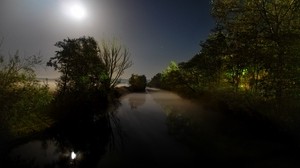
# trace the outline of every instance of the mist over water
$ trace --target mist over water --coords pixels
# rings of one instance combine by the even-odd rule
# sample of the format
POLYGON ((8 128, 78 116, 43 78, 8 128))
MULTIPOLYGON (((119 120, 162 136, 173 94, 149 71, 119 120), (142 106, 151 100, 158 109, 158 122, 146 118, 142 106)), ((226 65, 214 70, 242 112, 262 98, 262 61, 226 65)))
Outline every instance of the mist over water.
POLYGON ((5 158, 18 166, 31 165, 38 167, 50 166, 55 167, 168 167, 208 167, 225 165, 235 167, 279 167, 283 165, 293 167, 300 165, 293 153, 296 148, 291 140, 287 142, 288 137, 283 136, 269 127, 265 127, 260 123, 233 117, 225 113, 213 111, 173 93, 157 89, 147 88, 146 93, 130 93, 121 97, 118 104, 109 110, 110 118, 101 119, 101 115, 93 114, 82 118, 70 120, 49 132, 45 132, 40 136, 34 136, 14 146, 5 158))
MULTIPOLYGON (((118 109, 116 114, 120 121, 123 144, 106 154, 99 164, 103 166, 113 165, 117 167, 121 167, 125 165, 131 167, 164 167, 168 166, 191 167, 210 167, 227 165, 233 167, 280 167, 284 166, 296 167, 300 164, 295 157, 295 145, 289 136, 276 131, 276 126, 266 124, 262 122, 241 117, 237 117, 224 109, 224 111, 216 111, 202 106, 202 105, 183 98, 171 92, 148 88, 147 93, 134 93, 126 95, 120 99, 121 105, 118 109)), ((216 103, 214 106, 221 106, 216 103)), ((216 107, 216 109, 223 107, 216 107)))
POLYGON ((187 110, 187 107, 194 110, 199 110, 199 108, 195 106, 193 107, 189 101, 185 101, 177 95, 169 92, 161 91, 153 91, 146 93, 135 93, 129 94, 121 98, 121 105, 117 112, 117 116, 120 120, 120 125, 122 132, 123 144, 107 154, 100 163, 100 165, 107 166, 113 163, 114 166, 127 166, 132 167, 139 166, 146 167, 144 166, 163 167, 173 165, 182 166, 193 165, 196 155, 187 146, 182 144, 176 140, 169 133, 167 123, 168 112, 167 108, 175 108, 182 111, 187 110), (113 162, 113 160, 118 160, 117 162, 113 162))

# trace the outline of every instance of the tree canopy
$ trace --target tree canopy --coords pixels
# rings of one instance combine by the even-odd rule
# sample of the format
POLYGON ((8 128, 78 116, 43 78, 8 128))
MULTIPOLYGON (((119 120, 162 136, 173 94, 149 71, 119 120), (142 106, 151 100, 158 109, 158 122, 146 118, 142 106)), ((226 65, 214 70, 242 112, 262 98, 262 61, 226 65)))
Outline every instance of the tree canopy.
POLYGON ((213 8, 212 13, 220 29, 219 33, 223 34, 225 38, 226 46, 223 50, 225 54, 222 55, 226 75, 236 90, 243 86, 270 98, 275 98, 281 101, 283 97, 292 96, 292 92, 299 91, 299 65, 300 61, 298 48, 300 40, 300 2, 293 0, 275 0, 277 1, 262 0, 258 1, 254 0, 242 1, 222 0, 217 0, 213 1, 213 8))
POLYGON ((133 64, 130 59, 128 50, 124 48, 120 45, 115 42, 110 43, 105 41, 99 46, 93 37, 80 37, 82 38, 70 39, 65 39, 56 43, 55 46, 61 49, 56 51, 56 55, 50 59, 47 65, 53 67, 57 70, 62 74, 58 82, 59 90, 62 92, 69 92, 78 91, 82 92, 96 90, 108 90, 115 87, 119 78, 124 72, 128 68, 133 64))
POLYGON ((144 92, 147 84, 147 80, 145 75, 141 75, 133 74, 132 75, 129 79, 129 82, 131 90, 137 92, 144 92))
POLYGON ((59 71, 62 74, 58 82, 59 91, 63 92, 82 91, 89 90, 102 89, 102 88, 108 80, 108 75, 105 69, 104 63, 102 61, 99 56, 99 51, 97 43, 92 37, 83 37, 75 39, 65 39, 56 43, 55 46, 61 49, 56 51, 56 55, 50 59, 47 65, 54 67, 54 69, 59 71))
POLYGON ((212 3, 212 15, 216 21, 216 26, 206 40, 200 44, 200 51, 188 61, 183 63, 179 63, 177 68, 173 62, 163 71, 161 79, 161 87, 170 90, 179 91, 183 93, 191 90, 197 94, 203 91, 227 91, 234 94, 248 94, 265 101, 275 101, 279 111, 283 102, 290 100, 298 100, 300 97, 300 56, 299 48, 300 40, 300 1, 290 0, 249 0, 245 1, 227 0, 214 0, 212 3))

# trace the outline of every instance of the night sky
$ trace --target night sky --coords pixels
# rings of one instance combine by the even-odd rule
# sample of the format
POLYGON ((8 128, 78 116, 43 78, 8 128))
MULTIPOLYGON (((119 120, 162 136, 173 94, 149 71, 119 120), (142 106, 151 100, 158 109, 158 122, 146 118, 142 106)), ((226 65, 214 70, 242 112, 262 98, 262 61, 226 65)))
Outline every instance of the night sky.
MULTIPOLYGON (((129 49, 134 65, 129 69, 125 73, 122 77, 127 79, 132 73, 145 74, 149 79, 162 70, 173 60, 177 62, 187 61, 195 55, 200 50, 199 43, 207 38, 210 31, 214 26, 214 22, 210 14, 210 0, 80 0, 1 0, 0 5, 0 37, 4 38, 0 53, 6 57, 18 50, 21 56, 27 56, 40 53, 43 57, 44 62, 48 61, 50 57, 53 57, 58 49, 54 44, 66 38, 76 38, 84 36, 92 36, 99 42, 103 39, 109 39, 116 38, 129 49), (78 14, 73 14, 74 10, 78 14)), ((60 75, 45 65, 38 67, 37 74, 38 77, 56 78, 60 75)))

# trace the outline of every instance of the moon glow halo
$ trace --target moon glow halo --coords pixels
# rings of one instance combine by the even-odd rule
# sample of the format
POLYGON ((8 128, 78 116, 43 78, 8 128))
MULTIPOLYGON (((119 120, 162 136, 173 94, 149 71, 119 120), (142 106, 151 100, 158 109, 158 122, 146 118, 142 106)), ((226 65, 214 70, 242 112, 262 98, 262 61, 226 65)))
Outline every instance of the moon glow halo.
POLYGON ((74 3, 64 4, 64 12, 69 18, 80 21, 85 19, 87 15, 87 12, 83 4, 82 4, 78 2, 72 2, 74 3))

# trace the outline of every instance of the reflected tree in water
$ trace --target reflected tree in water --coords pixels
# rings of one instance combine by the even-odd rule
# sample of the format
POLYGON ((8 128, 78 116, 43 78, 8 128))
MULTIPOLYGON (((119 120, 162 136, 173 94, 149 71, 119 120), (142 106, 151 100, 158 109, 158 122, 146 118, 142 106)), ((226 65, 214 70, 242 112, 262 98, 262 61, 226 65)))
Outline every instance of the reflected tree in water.
POLYGON ((102 156, 106 153, 109 148, 106 147, 113 147, 115 143, 114 139, 120 131, 116 130, 120 128, 118 119, 116 118, 114 110, 118 107, 117 101, 112 108, 108 109, 94 108, 96 107, 86 104, 82 105, 74 104, 73 107, 59 109, 62 110, 77 110, 76 115, 64 118, 53 127, 41 135, 39 135, 28 140, 24 143, 20 144, 20 147, 28 145, 28 142, 34 142, 34 148, 38 148, 32 154, 32 159, 26 159, 29 157, 24 157, 28 152, 20 150, 14 153, 14 150, 11 150, 11 155, 6 157, 5 166, 14 167, 96 167, 102 156), (44 153, 50 156, 46 156, 42 159, 37 156, 33 156, 37 153, 44 153), (41 163, 39 162, 44 159, 45 163, 41 163), (52 153, 48 151, 56 151, 52 153), (52 160, 51 158, 57 158, 52 160), (72 157, 72 151, 73 155, 73 160, 72 157))
POLYGON ((146 94, 136 94, 136 96, 133 96, 129 97, 128 102, 129 100, 129 104, 132 110, 135 109, 136 109, 140 106, 141 106, 145 103, 146 99, 146 94))

